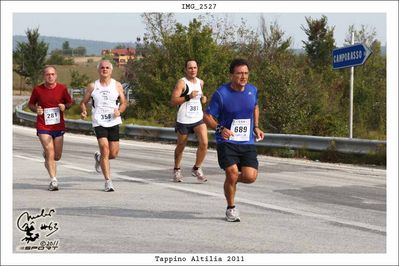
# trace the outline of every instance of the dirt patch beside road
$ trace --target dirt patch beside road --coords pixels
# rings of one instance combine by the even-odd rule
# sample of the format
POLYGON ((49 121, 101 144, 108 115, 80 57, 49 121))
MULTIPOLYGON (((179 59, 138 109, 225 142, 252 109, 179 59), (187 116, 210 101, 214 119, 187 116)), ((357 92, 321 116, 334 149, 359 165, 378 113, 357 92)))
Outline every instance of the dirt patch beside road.
POLYGON ((74 57, 73 60, 74 58, 74 63, 79 64, 83 64, 87 63, 92 60, 92 62, 98 62, 100 61, 102 57, 100 56, 93 56, 89 57, 74 57))

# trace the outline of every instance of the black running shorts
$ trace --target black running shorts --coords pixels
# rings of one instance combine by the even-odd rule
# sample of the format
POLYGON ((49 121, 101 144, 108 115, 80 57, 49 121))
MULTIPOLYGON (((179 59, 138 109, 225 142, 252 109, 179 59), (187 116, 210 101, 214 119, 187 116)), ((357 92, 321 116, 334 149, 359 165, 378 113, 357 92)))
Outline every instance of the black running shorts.
POLYGON ((218 161, 220 168, 224 169, 224 170, 228 167, 232 165, 236 164, 241 172, 241 167, 250 167, 258 170, 258 164, 256 146, 251 144, 242 145, 225 142, 217 145, 217 149, 218 161))
POLYGON ((107 138, 109 142, 110 141, 119 141, 119 125, 115 125, 117 126, 109 127, 104 127, 100 126, 94 127, 94 129, 97 139, 102 138, 107 138))
POLYGON ((198 126, 199 125, 204 124, 204 122, 201 118, 201 120, 195 123, 189 124, 184 124, 177 122, 176 121, 175 132, 179 132, 182 135, 187 135, 191 133, 194 133, 194 128, 198 126))

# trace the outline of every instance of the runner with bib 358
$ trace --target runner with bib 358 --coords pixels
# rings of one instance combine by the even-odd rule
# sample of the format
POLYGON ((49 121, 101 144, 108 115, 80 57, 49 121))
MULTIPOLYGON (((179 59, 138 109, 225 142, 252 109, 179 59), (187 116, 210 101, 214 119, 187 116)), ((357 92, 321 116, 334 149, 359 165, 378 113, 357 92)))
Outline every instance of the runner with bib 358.
POLYGON ((94 82, 89 84, 86 90, 84 97, 80 103, 82 120, 87 117, 87 113, 86 106, 91 98, 92 108, 92 123, 97 139, 100 151, 94 153, 95 165, 95 169, 98 173, 102 172, 105 179, 105 186, 104 191, 109 192, 115 191, 110 176, 110 164, 109 160, 116 158, 119 152, 119 126, 122 122, 121 115, 126 109, 126 100, 121 83, 112 78, 111 79, 113 67, 111 62, 107 60, 102 60, 97 66, 97 68, 100 78, 94 82))

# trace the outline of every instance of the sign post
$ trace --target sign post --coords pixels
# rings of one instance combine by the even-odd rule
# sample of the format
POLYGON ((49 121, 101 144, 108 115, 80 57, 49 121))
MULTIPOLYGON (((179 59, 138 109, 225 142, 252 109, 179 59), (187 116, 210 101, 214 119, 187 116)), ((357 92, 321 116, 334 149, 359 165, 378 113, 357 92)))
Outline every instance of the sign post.
MULTIPOLYGON (((353 138, 353 93, 354 75, 354 66, 351 66, 350 71, 350 103, 349 122, 349 138, 353 138)), ((351 37, 351 44, 354 45, 354 32, 352 32, 351 37)))
POLYGON ((349 123, 349 138, 353 138, 353 94, 354 72, 354 66, 361 65, 365 62, 372 52, 366 45, 360 43, 358 44, 354 44, 354 32, 352 32, 351 41, 352 45, 340 48, 334 49, 332 53, 333 57, 333 69, 339 69, 346 68, 350 67, 350 100, 349 123))

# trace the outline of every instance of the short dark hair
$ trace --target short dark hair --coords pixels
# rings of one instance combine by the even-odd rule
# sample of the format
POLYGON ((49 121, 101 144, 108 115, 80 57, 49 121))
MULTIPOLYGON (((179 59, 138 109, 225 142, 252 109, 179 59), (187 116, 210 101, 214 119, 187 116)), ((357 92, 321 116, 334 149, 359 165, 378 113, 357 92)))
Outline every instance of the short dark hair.
POLYGON ((186 60, 185 63, 185 68, 187 68, 187 66, 188 62, 192 61, 196 62, 196 63, 198 67, 198 62, 194 59, 190 58, 186 60))
POLYGON ((230 73, 233 74, 234 72, 235 67, 239 66, 243 66, 244 65, 248 67, 249 70, 249 65, 247 60, 239 58, 237 59, 235 59, 231 62, 230 67, 230 73))

